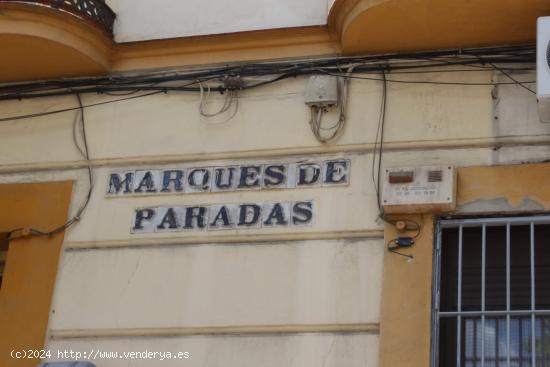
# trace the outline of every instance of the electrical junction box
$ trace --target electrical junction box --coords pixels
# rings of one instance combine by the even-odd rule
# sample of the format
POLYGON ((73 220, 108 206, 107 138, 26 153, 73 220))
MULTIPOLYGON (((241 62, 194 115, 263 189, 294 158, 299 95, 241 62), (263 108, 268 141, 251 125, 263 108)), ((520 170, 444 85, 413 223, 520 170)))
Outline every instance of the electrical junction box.
POLYGON ((382 203, 385 213, 416 213, 449 212, 454 210, 456 206, 456 183, 457 177, 455 167, 451 165, 432 166, 402 167, 385 169, 383 182, 382 203))
POLYGON ((338 77, 329 75, 311 75, 306 87, 305 96, 305 104, 311 107, 330 107, 338 105, 338 77))
POLYGON ((539 17, 537 23, 537 93, 539 116, 541 122, 550 123, 550 17, 539 17))

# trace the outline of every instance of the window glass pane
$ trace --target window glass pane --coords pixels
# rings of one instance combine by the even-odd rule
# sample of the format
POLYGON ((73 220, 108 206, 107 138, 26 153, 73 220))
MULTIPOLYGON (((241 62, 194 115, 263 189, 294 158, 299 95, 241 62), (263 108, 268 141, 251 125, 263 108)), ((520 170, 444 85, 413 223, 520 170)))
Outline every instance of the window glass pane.
POLYGON ((481 264, 482 242, 482 231, 480 227, 463 228, 463 248, 462 291, 462 311, 479 311, 481 308, 481 264))
POLYGON ((535 323, 536 329, 535 333, 536 337, 535 341, 536 349, 536 362, 537 366, 541 366, 545 367, 550 366, 550 317, 548 316, 535 318, 537 319, 535 323))
POLYGON ((474 318, 464 318, 462 325, 463 325, 462 338, 463 351, 462 356, 462 366, 467 367, 476 367, 481 366, 481 319, 476 317, 474 318))
POLYGON ((531 310, 531 293, 530 258, 530 226, 526 225, 521 226, 511 226, 510 233, 511 246, 510 247, 510 262, 511 272, 510 285, 511 293, 510 298, 512 310, 531 310))
POLYGON ((441 270, 440 274, 441 278, 440 297, 440 307, 441 311, 457 311, 457 305, 458 259, 458 228, 453 228, 451 229, 444 229, 442 233, 441 262, 441 270))
POLYGON ((531 366, 531 317, 529 316, 521 317, 511 317, 510 326, 510 353, 511 366, 520 367, 526 367, 531 366))
POLYGON ((486 271, 485 275, 486 299, 486 310, 506 310, 506 227, 486 227, 486 271))
POLYGON ((537 225, 535 228, 535 293, 536 309, 550 309, 550 225, 537 225))
POLYGON ((482 327, 483 323, 480 317, 474 318, 465 318, 463 323, 464 335, 463 339, 464 351, 464 357, 462 366, 481 366, 482 348, 481 338, 484 334, 485 341, 484 350, 484 365, 488 367, 493 367, 506 366, 507 356, 506 327, 506 317, 487 317, 485 320, 485 333, 482 334, 482 327))
POLYGON ((507 356, 507 350, 506 317, 487 317, 485 321, 485 366, 491 367, 506 366, 507 356))

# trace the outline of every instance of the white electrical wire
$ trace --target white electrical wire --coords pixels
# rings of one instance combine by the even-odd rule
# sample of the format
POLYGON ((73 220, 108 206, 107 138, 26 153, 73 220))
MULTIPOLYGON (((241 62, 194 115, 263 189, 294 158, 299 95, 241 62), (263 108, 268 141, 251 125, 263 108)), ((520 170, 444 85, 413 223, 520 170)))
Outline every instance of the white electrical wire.
POLYGON ((200 115, 206 118, 210 118, 218 116, 223 114, 227 112, 234 106, 232 114, 226 119, 222 121, 213 123, 211 124, 221 124, 226 122, 232 119, 236 115, 239 106, 238 91, 234 90, 226 90, 225 95, 224 102, 222 106, 218 111, 212 113, 206 112, 207 108, 209 99, 210 99, 211 89, 209 85, 206 85, 207 91, 205 93, 203 84, 199 81, 197 81, 200 91, 200 98, 199 109, 200 115))

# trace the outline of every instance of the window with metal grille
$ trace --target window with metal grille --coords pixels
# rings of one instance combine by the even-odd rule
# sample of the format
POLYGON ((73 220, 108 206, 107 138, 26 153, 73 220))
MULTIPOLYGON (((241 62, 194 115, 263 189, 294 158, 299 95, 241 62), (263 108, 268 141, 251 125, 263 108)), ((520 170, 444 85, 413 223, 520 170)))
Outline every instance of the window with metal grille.
POLYGON ((432 349, 432 367, 468 367, 550 367, 550 216, 529 217, 445 220, 438 223, 434 270, 434 287, 432 349))

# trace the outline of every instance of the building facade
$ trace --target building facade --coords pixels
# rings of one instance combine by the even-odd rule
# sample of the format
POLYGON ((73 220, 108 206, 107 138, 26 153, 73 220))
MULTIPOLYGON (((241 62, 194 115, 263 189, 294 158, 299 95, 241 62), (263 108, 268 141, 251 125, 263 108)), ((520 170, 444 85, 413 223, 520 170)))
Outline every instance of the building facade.
POLYGON ((550 250, 544 242, 550 223, 549 126, 540 122, 534 92, 536 18, 550 15, 549 1, 529 0, 503 2, 368 0, 238 1, 234 4, 168 1, 161 5, 146 1, 0 1, 0 271, 0 366, 30 366, 53 361, 89 361, 99 367, 132 366, 541 366, 550 365, 550 250), (414 185, 426 170, 428 185, 414 185))

